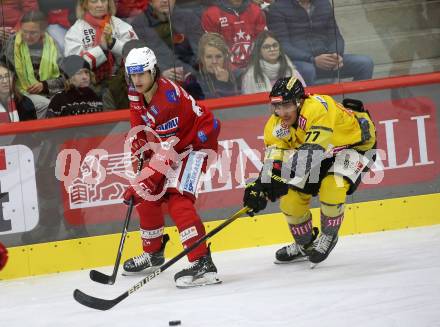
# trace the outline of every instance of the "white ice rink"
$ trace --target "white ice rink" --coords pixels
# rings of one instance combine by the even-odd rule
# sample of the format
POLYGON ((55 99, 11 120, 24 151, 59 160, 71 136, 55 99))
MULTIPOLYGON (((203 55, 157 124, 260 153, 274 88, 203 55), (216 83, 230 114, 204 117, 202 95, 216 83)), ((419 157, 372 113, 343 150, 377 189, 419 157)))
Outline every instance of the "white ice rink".
MULTIPOLYGON (((88 271, 84 271, 17 280, 0 282, 0 327, 67 326, 83 327, 94 326, 140 326, 167 327, 170 320, 181 320, 183 327, 268 326, 321 327, 362 327, 366 326, 429 327, 440 326, 440 225, 430 227, 343 237, 328 259, 311 271, 307 262, 288 265, 276 265, 272 263, 274 252, 279 246, 266 247, 212 254, 224 284, 184 290, 176 289, 173 280, 174 273, 186 263, 186 258, 169 269, 109 311, 97 311, 78 304, 71 295, 76 287, 91 295, 110 299, 118 296, 142 278, 119 276, 114 286, 96 284, 89 279, 88 271)), ((111 274, 112 267, 99 270, 111 274)))

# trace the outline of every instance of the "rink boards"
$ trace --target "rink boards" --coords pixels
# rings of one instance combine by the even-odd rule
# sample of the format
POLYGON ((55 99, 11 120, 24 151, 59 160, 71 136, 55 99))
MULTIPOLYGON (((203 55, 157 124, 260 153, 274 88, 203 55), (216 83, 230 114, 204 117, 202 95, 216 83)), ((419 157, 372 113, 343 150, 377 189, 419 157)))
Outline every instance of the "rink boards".
MULTIPOLYGON (((4 271, 0 273, 0 279, 6 279, 75 270, 111 265, 114 261, 121 234, 107 235, 31 245, 10 248, 10 262, 4 271)), ((431 225, 440 224, 440 193, 434 194, 399 198, 380 201, 371 201, 347 205, 344 222, 341 228, 341 235, 375 232, 431 225)), ((211 241, 213 251, 220 251, 290 242, 292 240, 282 214, 276 213, 241 218, 213 237, 211 241)), ((176 228, 170 226, 164 231, 172 237, 167 246, 165 254, 167 258, 173 257, 182 250, 176 228)), ((138 232, 130 232, 126 241, 123 259, 139 254, 140 236, 138 232)), ((314 225, 319 227, 319 214, 318 209, 312 209, 314 225)), ((221 220, 204 223, 207 231, 217 226, 221 220)))
MULTIPOLYGON (((120 202, 125 186, 120 175, 129 158, 123 148, 124 135, 129 130, 127 110, 107 113, 5 125, 0 131, 0 239, 9 249, 10 259, 6 268, 0 274, 0 280, 113 265, 127 207, 120 202), (59 178, 63 168, 56 160, 65 149, 77 155, 77 175, 59 178), (107 177, 85 175, 95 163, 107 177)), ((440 95, 438 91, 440 73, 309 88, 309 92, 334 95, 340 102, 342 95, 361 99, 372 115, 377 131, 379 157, 371 175, 382 177, 378 183, 363 183, 353 195, 348 197, 345 218, 341 231, 342 235, 372 232, 440 224, 440 95)), ((220 158, 215 172, 203 182, 197 206, 207 231, 240 209, 245 181, 260 171, 263 146, 261 136, 264 124, 268 117, 267 95, 261 94, 206 102, 222 123, 219 146, 220 158)), ((290 242, 291 237, 277 204, 269 204, 264 213, 253 218, 247 217, 240 218, 212 239, 212 251, 220 251, 290 242)), ((122 259, 140 254, 139 218, 134 211, 122 259)), ((166 257, 172 257, 182 249, 174 223, 167 217, 166 231, 171 237, 166 250, 166 257)), ((315 226, 319 226, 318 202, 313 200, 312 210, 315 226)))

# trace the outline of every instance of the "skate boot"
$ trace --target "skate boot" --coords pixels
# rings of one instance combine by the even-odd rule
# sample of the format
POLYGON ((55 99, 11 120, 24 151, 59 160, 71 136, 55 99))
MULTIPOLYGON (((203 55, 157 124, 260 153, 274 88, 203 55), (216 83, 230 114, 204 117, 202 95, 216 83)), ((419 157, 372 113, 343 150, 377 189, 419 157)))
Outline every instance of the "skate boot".
POLYGON ((221 280, 217 278, 217 269, 212 260, 209 247, 208 248, 208 253, 204 256, 193 262, 192 262, 190 266, 175 274, 174 279, 175 279, 176 287, 181 288, 189 288, 198 286, 202 286, 221 283, 221 280))
POLYGON ((313 269, 319 263, 325 260, 328 256, 335 246, 338 240, 338 234, 331 235, 327 234, 321 233, 315 241, 311 250, 309 254, 309 260, 311 263, 311 268, 313 269))
POLYGON ((158 252, 152 253, 143 252, 142 254, 129 259, 124 262, 122 275, 128 276, 140 273, 148 273, 161 266, 165 262, 164 253, 165 246, 169 239, 169 235, 164 233, 161 247, 158 252))
POLYGON ((289 245, 283 247, 276 252, 276 260, 273 262, 276 264, 282 264, 298 262, 304 261, 308 260, 308 254, 312 248, 313 242, 317 237, 319 231, 317 227, 313 227, 312 234, 312 240, 308 244, 304 245, 300 245, 295 242, 289 245))

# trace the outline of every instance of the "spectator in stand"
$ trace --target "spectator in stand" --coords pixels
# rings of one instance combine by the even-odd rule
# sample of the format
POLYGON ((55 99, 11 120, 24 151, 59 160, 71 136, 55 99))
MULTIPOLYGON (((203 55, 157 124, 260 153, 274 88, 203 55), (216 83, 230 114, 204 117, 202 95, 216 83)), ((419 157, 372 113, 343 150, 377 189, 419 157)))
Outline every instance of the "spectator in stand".
POLYGON ((189 73, 194 73, 197 67, 197 44, 203 32, 200 25, 200 20, 197 15, 190 11, 175 6, 175 0, 150 0, 150 3, 144 13, 136 17, 132 23, 134 28, 140 39, 147 41, 149 48, 153 49, 157 57, 160 58, 160 67, 162 75, 167 78, 182 83, 189 73))
POLYGON ((134 17, 138 15, 143 13, 143 12, 147 7, 150 1, 148 0, 117 0, 116 5, 117 9, 116 16, 123 19, 128 22, 132 21, 132 17, 134 17))
POLYGON ((286 77, 293 76, 299 79, 303 85, 305 85, 304 80, 290 60, 284 52, 279 42, 271 32, 267 31, 263 31, 254 42, 250 63, 248 68, 243 76, 241 89, 243 94, 247 94, 263 92, 270 92, 274 84, 278 79, 286 77))
POLYGON ((37 119, 35 107, 30 99, 20 93, 16 85, 15 75, 12 70, 9 69, 6 63, 0 62, 0 124, 14 122, 37 119))
POLYGON ((103 112, 103 104, 101 99, 90 87, 93 80, 93 74, 90 70, 90 65, 80 56, 74 54, 63 59, 61 67, 66 80, 65 85, 65 90, 55 95, 50 102, 48 112, 48 117, 53 117, 77 115, 100 112, 103 112))
POLYGON ((21 19, 23 15, 31 11, 35 11, 39 10, 38 4, 38 0, 2 0, 0 4, 0 50, 9 38, 18 31, 18 26, 21 19))
POLYGON ((62 54, 64 54, 64 50, 65 36, 68 30, 75 21, 75 2, 71 0, 39 0, 39 4, 41 11, 47 15, 48 26, 47 29, 48 34, 51 35, 58 44, 59 47, 62 54))
POLYGON ((229 49, 223 37, 217 33, 205 33, 201 38, 199 44, 199 56, 200 71, 197 75, 187 79, 184 86, 193 97, 197 99, 204 99, 221 97, 238 95, 240 93, 237 84, 237 80, 231 68, 231 58, 229 49))
POLYGON ((105 110, 120 109, 129 109, 129 100, 127 96, 128 92, 128 88, 126 75, 124 63, 125 59, 130 51, 135 48, 140 48, 147 47, 147 42, 143 40, 135 39, 127 42, 125 44, 122 51, 123 62, 117 73, 109 82, 108 89, 104 92, 103 97, 103 102, 105 110))
POLYGON ((114 16, 116 9, 114 0, 79 0, 77 4, 77 20, 73 26, 68 30, 65 40, 65 57, 75 54, 82 56, 89 64, 95 75, 96 82, 100 84, 99 93, 102 94, 107 86, 108 80, 118 68, 121 61, 122 49, 126 42, 137 37, 131 25, 114 16))
POLYGON ((221 34, 224 38, 232 55, 233 68, 245 69, 248 64, 250 56, 250 50, 253 43, 256 38, 266 27, 266 20, 263 12, 260 7, 250 0, 218 0, 216 4, 205 10, 202 15, 202 27, 207 32, 215 32, 221 34))
POLYGON ((267 16, 268 27, 278 38, 287 54, 294 63, 308 85, 314 85, 317 78, 335 78, 340 72, 340 77, 351 77, 355 80, 363 80, 372 78, 374 63, 370 57, 362 55, 344 54, 344 40, 336 23, 331 5, 328 0, 278 0, 270 6, 267 16))
POLYGON ((45 118, 50 97, 63 89, 64 82, 59 70, 58 64, 62 57, 57 45, 53 38, 46 31, 47 23, 45 15, 39 11, 31 11, 24 15, 21 20, 21 26, 17 34, 9 39, 5 49, 5 57, 10 65, 15 68, 17 80, 18 90, 32 100, 37 111, 37 115, 38 119, 45 118))

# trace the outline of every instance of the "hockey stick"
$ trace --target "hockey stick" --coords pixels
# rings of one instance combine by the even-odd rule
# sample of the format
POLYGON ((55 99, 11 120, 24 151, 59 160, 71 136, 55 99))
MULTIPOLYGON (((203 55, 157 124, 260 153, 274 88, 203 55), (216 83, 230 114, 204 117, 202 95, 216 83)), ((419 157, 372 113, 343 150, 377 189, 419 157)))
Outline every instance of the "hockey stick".
MULTIPOLYGON (((134 205, 133 200, 133 196, 129 201, 127 212, 122 232, 117 254, 112 275, 109 276, 103 273, 96 270, 91 270, 89 274, 90 278, 94 281, 103 284, 113 285, 116 279, 117 274, 118 270, 126 237, 128 232, 128 228, 132 213, 134 205)), ((141 154, 138 162, 137 173, 141 171, 143 164, 144 159, 142 154, 141 154)))
POLYGON ((77 289, 73 292, 74 299, 81 304, 88 307, 99 310, 106 310, 110 309, 141 288, 150 281, 156 277, 186 255, 208 239, 216 234, 248 211, 249 207, 245 207, 240 210, 228 218, 221 224, 212 230, 203 237, 171 259, 153 272, 148 275, 125 292, 114 299, 109 300, 95 297, 88 295, 77 289))

